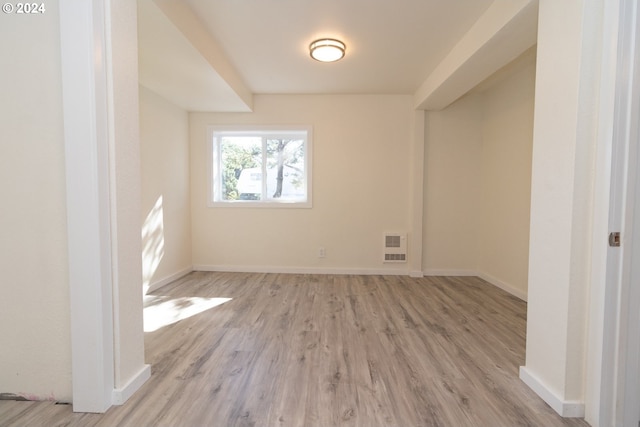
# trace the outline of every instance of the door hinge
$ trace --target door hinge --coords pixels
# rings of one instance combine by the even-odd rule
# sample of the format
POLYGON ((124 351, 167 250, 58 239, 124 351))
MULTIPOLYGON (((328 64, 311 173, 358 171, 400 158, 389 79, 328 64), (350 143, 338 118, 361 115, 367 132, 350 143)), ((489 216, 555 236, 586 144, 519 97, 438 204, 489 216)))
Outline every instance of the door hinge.
POLYGON ((612 247, 620 247, 621 243, 621 239, 620 232, 611 232, 609 235, 609 246, 612 247))

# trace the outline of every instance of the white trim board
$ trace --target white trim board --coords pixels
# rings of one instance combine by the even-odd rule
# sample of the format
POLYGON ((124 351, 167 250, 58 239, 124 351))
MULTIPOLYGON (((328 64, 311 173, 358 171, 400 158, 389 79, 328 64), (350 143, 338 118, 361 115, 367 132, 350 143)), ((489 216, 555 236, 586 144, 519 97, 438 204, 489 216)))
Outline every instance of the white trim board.
POLYGON ((472 270, 456 270, 454 269, 450 270, 444 269, 442 270, 436 269, 428 270, 423 272, 424 276, 452 276, 467 277, 471 276, 480 278, 492 285, 497 287, 522 300, 526 302, 527 300, 527 293, 516 288, 507 283, 500 280, 488 274, 472 270))
POLYGON ((85 2, 59 2, 59 13, 61 48, 62 88, 65 149, 70 303, 72 396, 73 411, 103 413, 112 405, 111 396, 114 385, 115 356, 114 351, 114 318, 112 264, 114 258, 110 218, 113 207, 110 197, 109 152, 110 142, 108 128, 109 106, 108 80, 110 71, 107 66, 109 52, 104 48, 107 41, 108 0, 93 0, 85 2))
MULTIPOLYGON (((400 275, 409 276, 413 278, 419 278, 427 276, 451 276, 478 277, 522 300, 527 302, 527 294, 502 281, 484 273, 480 273, 472 270, 429 270, 421 272, 411 271, 403 269, 378 269, 356 268, 339 268, 305 267, 261 266, 205 265, 194 265, 191 271, 262 273, 301 274, 323 274, 346 275, 400 275)), ((176 280, 183 276, 176 274, 153 284, 150 288, 149 292, 167 284, 173 280, 176 280)), ((189 274, 187 272, 182 275, 189 274)))
POLYGON ((114 389, 112 393, 112 405, 123 405, 151 376, 151 369, 150 365, 144 365, 142 369, 123 387, 118 389, 114 389))
POLYGON ((520 366, 520 379, 562 417, 571 418, 583 418, 585 414, 585 407, 584 402, 574 401, 564 401, 552 391, 538 378, 528 370, 525 366, 520 366))
POLYGON ((271 266, 242 266, 220 265, 194 265, 192 270, 197 271, 228 272, 261 273, 301 274, 354 275, 402 275, 409 276, 411 271, 404 269, 379 269, 357 268, 335 268, 313 267, 293 267, 271 266))
POLYGON ((485 273, 478 273, 478 277, 499 288, 522 300, 526 302, 528 296, 527 292, 516 288, 511 285, 485 273))
POLYGON ((477 272, 473 270, 451 269, 431 269, 423 271, 423 276, 464 276, 462 277, 471 276, 478 276, 477 272))
POLYGON ((195 270, 190 266, 168 276, 156 281, 149 285, 147 292, 148 293, 155 291, 167 285, 172 282, 181 278, 195 270))

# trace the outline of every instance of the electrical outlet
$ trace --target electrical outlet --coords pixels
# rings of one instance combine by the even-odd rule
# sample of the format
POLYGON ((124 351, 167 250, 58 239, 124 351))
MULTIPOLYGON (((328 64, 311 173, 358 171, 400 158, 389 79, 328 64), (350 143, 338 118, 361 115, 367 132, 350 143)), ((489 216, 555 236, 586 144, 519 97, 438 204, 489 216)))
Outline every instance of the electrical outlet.
POLYGON ((318 258, 325 258, 326 256, 326 251, 324 247, 319 247, 318 250, 318 258))

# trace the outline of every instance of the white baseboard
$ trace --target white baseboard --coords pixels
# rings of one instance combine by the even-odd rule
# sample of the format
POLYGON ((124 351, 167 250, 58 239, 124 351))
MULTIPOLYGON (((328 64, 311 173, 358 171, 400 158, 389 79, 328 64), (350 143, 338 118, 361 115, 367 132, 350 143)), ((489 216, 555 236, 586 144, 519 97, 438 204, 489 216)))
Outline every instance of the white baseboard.
POLYGON ((540 397, 553 409, 560 415, 567 418, 583 418, 585 414, 585 407, 584 402, 574 401, 564 401, 552 391, 538 378, 529 371, 525 366, 520 366, 520 379, 540 397))
POLYGON ((423 271, 423 276, 478 276, 477 272, 473 270, 468 270, 446 269, 431 269, 423 271))
POLYGON ((147 293, 152 292, 190 273, 195 270, 191 266, 186 268, 157 281, 156 281, 149 286, 147 293))
POLYGON ((379 269, 357 268, 338 268, 316 267, 288 267, 266 266, 241 266, 219 265, 193 265, 193 271, 233 272, 260 273, 304 274, 323 274, 346 275, 411 275, 408 269, 379 269))
POLYGON ((122 405, 150 378, 151 374, 151 369, 150 365, 144 365, 142 369, 123 387, 118 389, 114 389, 112 393, 112 405, 122 405))
POLYGON ((478 277, 499 288, 524 301, 527 301, 527 293, 520 290, 494 277, 484 273, 473 270, 469 270, 441 269, 443 270, 435 269, 430 269, 423 272, 424 276, 471 276, 478 277))
POLYGON ((493 285, 525 301, 527 300, 527 294, 487 274, 478 272, 473 270, 439 270, 435 269, 423 271, 412 271, 405 269, 334 268, 322 267, 298 267, 264 266, 210 265, 194 265, 192 268, 182 271, 151 285, 149 292, 167 284, 193 271, 230 272, 259 273, 304 274, 323 274, 346 275, 398 275, 409 276, 413 278, 419 278, 427 276, 470 276, 479 277, 493 285))
POLYGON ((485 273, 478 273, 478 277, 511 294, 524 301, 527 301, 527 292, 523 291, 512 286, 496 278, 485 273))

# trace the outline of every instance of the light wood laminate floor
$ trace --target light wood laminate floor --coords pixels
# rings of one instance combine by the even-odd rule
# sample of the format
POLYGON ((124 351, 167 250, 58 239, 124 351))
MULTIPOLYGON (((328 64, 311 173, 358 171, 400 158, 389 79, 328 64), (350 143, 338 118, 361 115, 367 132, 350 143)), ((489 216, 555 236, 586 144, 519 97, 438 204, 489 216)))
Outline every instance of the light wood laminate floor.
POLYGON ((146 334, 146 359, 152 366, 152 377, 125 405, 112 407, 106 414, 73 414, 69 405, 57 405, 51 402, 22 402, 0 401, 0 426, 402 426, 490 427, 539 426, 588 426, 583 420, 561 418, 518 379, 518 368, 524 364, 526 317, 526 304, 480 279, 468 277, 433 277, 417 279, 391 276, 303 275, 195 272, 157 291, 154 305, 171 300, 186 312, 211 298, 232 298, 230 301, 146 334))

